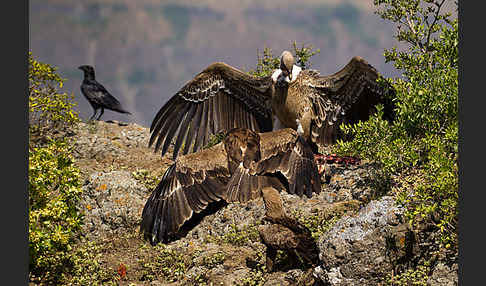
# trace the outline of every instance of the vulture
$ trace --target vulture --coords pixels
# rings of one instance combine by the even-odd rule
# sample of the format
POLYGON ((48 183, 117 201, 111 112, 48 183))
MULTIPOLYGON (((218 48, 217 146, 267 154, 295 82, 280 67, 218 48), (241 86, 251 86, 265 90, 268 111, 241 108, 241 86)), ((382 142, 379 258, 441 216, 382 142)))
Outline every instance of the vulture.
POLYGON ((304 137, 312 147, 314 153, 318 153, 316 144, 325 145, 333 144, 340 137, 339 126, 342 122, 351 123, 367 119, 377 103, 384 103, 386 114, 391 114, 392 108, 385 95, 389 89, 383 87, 375 81, 380 77, 375 68, 359 57, 353 57, 348 64, 335 74, 323 76, 314 70, 305 70, 296 65, 293 55, 288 51, 284 51, 280 58, 280 68, 274 71, 272 75, 259 77, 250 75, 222 62, 213 63, 188 82, 161 107, 151 123, 149 147, 155 145, 155 153, 162 147, 162 156, 167 152, 170 145, 174 140, 173 160, 179 153, 186 154, 199 150, 208 143, 211 134, 228 131, 233 128, 247 128, 257 132, 266 132, 282 128, 297 129, 296 119, 300 120, 304 133, 304 137), (274 117, 279 120, 274 124, 274 117))
POLYGON ((84 72, 84 78, 80 88, 83 94, 93 108, 94 113, 89 120, 93 119, 97 113, 97 109, 101 109, 100 115, 95 120, 99 120, 103 114, 105 108, 111 110, 121 113, 132 114, 125 110, 117 99, 109 93, 103 85, 96 81, 95 76, 95 72, 93 67, 89 65, 82 65, 77 68, 84 72))
POLYGON ((321 188, 320 179, 310 146, 295 130, 287 128, 269 132, 258 133, 246 128, 235 128, 227 132, 222 142, 194 153, 179 156, 166 171, 157 187, 152 192, 143 209, 140 230, 153 246, 159 242, 167 242, 176 237, 180 227, 196 213, 200 213, 211 203, 223 200, 228 203, 236 202, 243 203, 262 197, 265 203, 266 219, 284 225, 291 220, 284 212, 279 192, 284 190, 290 194, 311 197, 313 193, 319 193, 321 188))

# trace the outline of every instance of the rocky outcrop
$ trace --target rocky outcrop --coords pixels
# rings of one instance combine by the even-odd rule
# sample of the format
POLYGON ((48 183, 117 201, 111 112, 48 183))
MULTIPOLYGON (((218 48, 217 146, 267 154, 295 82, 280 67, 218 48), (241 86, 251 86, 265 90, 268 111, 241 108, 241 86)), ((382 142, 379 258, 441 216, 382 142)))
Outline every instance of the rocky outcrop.
POLYGON ((408 228, 408 224, 403 221, 402 214, 403 210, 395 205, 393 197, 385 196, 379 200, 371 202, 360 210, 355 216, 347 216, 338 221, 333 228, 319 239, 318 244, 320 251, 319 256, 323 264, 315 269, 314 274, 329 285, 376 285, 384 282, 385 278, 393 272, 397 264, 406 262, 413 254, 414 239, 413 232, 408 228))
MULTIPOLYGON (((101 121, 79 125, 75 136, 76 162, 81 169, 84 182, 82 199, 80 207, 85 212, 83 234, 88 239, 103 245, 103 266, 115 272, 122 261, 128 272, 123 282, 148 285, 282 285, 383 285, 393 275, 415 265, 426 252, 420 244, 421 239, 409 227, 402 216, 403 211, 391 196, 382 196, 378 182, 373 179, 376 169, 372 164, 365 162, 355 165, 330 164, 323 178, 322 191, 310 198, 281 193, 282 199, 286 213, 308 227, 316 241, 319 261, 314 265, 289 263, 289 253, 283 248, 278 247, 272 271, 266 268, 267 245, 273 241, 270 230, 278 231, 278 227, 271 225, 263 220, 265 210, 261 198, 245 204, 215 204, 188 222, 183 228, 180 238, 165 245, 161 244, 153 247, 137 233, 143 207, 152 189, 160 179, 171 160, 153 152, 148 146, 149 132, 146 128, 133 124, 101 121)), ((439 258, 430 266, 426 278, 430 285, 457 285, 457 263, 449 264, 439 258)), ((292 242, 292 236, 281 237, 292 242)))
POLYGON ((446 263, 440 262, 435 266, 433 271, 428 280, 427 279, 427 284, 432 285, 451 286, 458 285, 458 264, 454 263, 451 265, 447 265, 446 263))
POLYGON ((83 187, 83 194, 81 204, 84 208, 84 216, 83 234, 92 239, 98 237, 123 233, 130 229, 138 228, 146 198, 149 194, 147 188, 133 177, 130 172, 124 171, 113 171, 105 173, 101 172, 93 173, 86 182, 87 182, 83 187))

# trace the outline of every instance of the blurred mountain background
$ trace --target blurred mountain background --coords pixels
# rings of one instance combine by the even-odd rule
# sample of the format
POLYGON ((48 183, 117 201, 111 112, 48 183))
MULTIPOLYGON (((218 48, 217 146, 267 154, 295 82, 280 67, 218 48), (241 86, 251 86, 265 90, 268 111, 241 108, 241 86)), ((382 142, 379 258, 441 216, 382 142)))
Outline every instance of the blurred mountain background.
POLYGON ((134 115, 124 115, 106 110, 102 120, 117 120, 149 126, 158 109, 188 81, 214 61, 221 61, 246 71, 256 67, 257 51, 262 52, 264 47, 271 48, 274 55, 278 55, 285 49, 291 49, 294 39, 299 46, 311 44, 314 49, 320 49, 320 53, 311 58, 312 68, 320 70, 321 74, 331 74, 342 68, 356 54, 364 58, 386 77, 396 77, 400 75, 390 63, 386 64, 383 57, 383 50, 397 44, 393 37, 395 27, 374 14, 373 0, 349 0, 259 1, 255 0, 229 1, 203 0, 199 1, 109 0, 66 1, 60 0, 31 0, 29 10, 30 30, 30 49, 36 59, 56 66, 61 75, 67 79, 62 90, 74 94, 78 104, 76 108, 83 120, 89 118, 93 111, 79 89, 84 75, 77 67, 85 64, 94 65, 97 79, 134 115))

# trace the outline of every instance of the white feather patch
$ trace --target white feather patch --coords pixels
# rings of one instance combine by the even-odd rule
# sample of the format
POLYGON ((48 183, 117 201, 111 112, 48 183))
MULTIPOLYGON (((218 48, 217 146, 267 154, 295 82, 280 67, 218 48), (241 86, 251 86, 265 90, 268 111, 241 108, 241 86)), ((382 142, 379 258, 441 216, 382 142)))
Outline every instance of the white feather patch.
POLYGON ((304 134, 304 131, 301 123, 299 119, 296 119, 297 129, 297 133, 301 136, 305 135, 304 134))
POLYGON ((302 68, 296 65, 293 65, 292 72, 292 80, 291 80, 293 83, 300 73, 302 69, 302 68))
POLYGON ((274 71, 271 77, 274 83, 277 82, 277 81, 279 77, 282 73, 282 70, 280 69, 278 69, 274 71))

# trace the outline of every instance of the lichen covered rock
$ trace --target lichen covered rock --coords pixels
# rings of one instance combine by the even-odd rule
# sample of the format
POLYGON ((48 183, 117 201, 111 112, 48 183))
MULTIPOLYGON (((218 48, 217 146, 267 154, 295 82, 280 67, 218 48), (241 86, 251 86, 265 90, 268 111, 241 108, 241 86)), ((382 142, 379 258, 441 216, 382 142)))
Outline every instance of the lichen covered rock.
POLYGON ((379 200, 371 202, 360 210, 356 215, 343 217, 324 235, 318 240, 319 254, 322 263, 313 273, 323 281, 332 285, 375 285, 383 281, 394 269, 395 264, 402 263, 411 257, 415 243, 413 233, 404 221, 402 216, 403 210, 396 205, 393 197, 385 196, 379 200))
MULTIPOLYGON (((367 162, 354 165, 329 164, 323 177, 321 193, 310 198, 281 193, 283 204, 287 214, 309 229, 319 250, 317 267, 290 264, 288 253, 280 249, 272 271, 266 267, 267 246, 263 242, 259 230, 273 229, 264 219, 265 211, 262 198, 243 204, 217 203, 184 226, 180 238, 167 244, 151 245, 138 233, 142 210, 147 199, 167 168, 172 162, 169 155, 162 157, 147 146, 150 134, 147 128, 134 124, 98 121, 90 123, 80 123, 74 134, 76 163, 80 167, 84 183, 82 199, 79 207, 84 211, 84 224, 82 232, 86 239, 100 245, 100 264, 109 273, 114 273, 114 280, 121 284, 154 285, 244 285, 374 285, 385 282, 394 273, 421 261, 417 257, 424 256, 426 246, 420 246, 418 252, 416 236, 402 218, 402 210, 391 196, 381 197, 379 181, 375 180, 376 166, 367 162), (126 268, 126 277, 118 277, 117 270, 121 262, 126 268)), ((431 285, 457 285, 457 264, 448 264, 439 259, 427 268, 429 272, 424 278, 431 285)))
POLYGON ((81 203, 85 214, 83 229, 83 233, 88 236, 95 237, 109 234, 122 233, 135 228, 139 225, 143 208, 149 193, 146 187, 132 177, 131 172, 123 171, 113 171, 108 173, 98 172, 91 175, 83 187, 83 193, 81 203))

